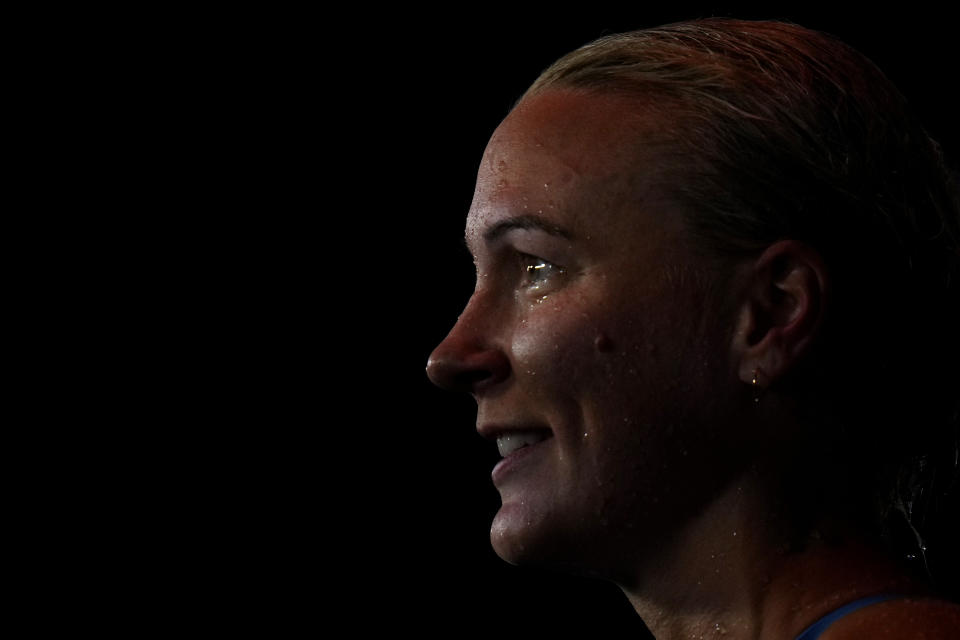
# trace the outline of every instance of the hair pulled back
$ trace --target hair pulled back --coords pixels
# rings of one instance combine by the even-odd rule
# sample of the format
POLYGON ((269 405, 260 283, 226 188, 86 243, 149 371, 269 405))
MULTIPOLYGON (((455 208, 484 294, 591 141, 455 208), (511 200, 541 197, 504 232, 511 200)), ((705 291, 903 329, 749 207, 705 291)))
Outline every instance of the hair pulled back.
POLYGON ((902 95, 872 62, 832 36, 787 23, 714 18, 607 36, 588 44, 558 60, 536 80, 524 97, 557 87, 636 96, 639 105, 661 115, 659 184, 679 203, 700 249, 721 262, 733 264, 784 238, 802 241, 821 253, 833 283, 830 314, 810 363, 783 388, 819 419, 818 447, 854 469, 863 508, 898 555, 914 560, 949 597, 960 597, 957 515, 960 438, 960 212, 956 186, 939 149, 915 118, 902 95))

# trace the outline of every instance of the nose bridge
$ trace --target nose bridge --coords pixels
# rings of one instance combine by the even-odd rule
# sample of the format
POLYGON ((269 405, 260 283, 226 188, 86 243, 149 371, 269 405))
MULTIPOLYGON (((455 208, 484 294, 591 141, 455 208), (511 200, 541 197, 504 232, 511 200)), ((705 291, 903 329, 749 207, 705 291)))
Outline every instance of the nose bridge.
POLYGON ((490 292, 485 290, 479 281, 477 286, 467 302, 450 333, 461 332, 466 338, 481 344, 491 338, 488 334, 493 323, 492 313, 495 308, 491 300, 490 292))
POLYGON ((438 352, 444 353, 450 351, 454 355, 458 354, 462 357, 468 357, 471 351, 484 349, 492 339, 490 332, 492 306, 488 294, 478 285, 447 335, 434 351, 435 356, 438 352))

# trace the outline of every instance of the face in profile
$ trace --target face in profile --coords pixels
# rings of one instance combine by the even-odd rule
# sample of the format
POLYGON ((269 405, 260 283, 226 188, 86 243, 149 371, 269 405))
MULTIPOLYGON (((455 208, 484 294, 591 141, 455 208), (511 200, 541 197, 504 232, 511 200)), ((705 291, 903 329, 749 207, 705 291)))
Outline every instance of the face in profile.
POLYGON ((503 501, 490 529, 494 550, 508 562, 545 564, 616 577, 614 568, 646 553, 701 500, 717 478, 718 403, 728 379, 722 322, 705 306, 700 265, 688 245, 679 210, 659 194, 655 181, 657 151, 645 143, 644 131, 657 131, 654 115, 636 115, 637 105, 627 100, 552 89, 523 101, 496 130, 485 152, 466 226, 466 238, 477 268, 476 289, 453 329, 431 356, 427 373, 437 385, 471 393, 477 401, 477 431, 498 446, 503 457, 491 475, 503 501))

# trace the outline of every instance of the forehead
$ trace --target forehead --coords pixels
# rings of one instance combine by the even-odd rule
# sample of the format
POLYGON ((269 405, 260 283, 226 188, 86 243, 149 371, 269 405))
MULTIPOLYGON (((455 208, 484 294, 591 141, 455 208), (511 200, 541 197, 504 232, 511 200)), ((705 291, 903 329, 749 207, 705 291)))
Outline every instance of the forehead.
POLYGON ((508 218, 520 216, 542 218, 546 225, 560 226, 574 232, 580 227, 615 224, 622 221, 623 205, 628 202, 638 205, 652 196, 650 175, 652 166, 650 125, 654 118, 637 100, 613 95, 597 95, 574 90, 551 90, 526 99, 513 110, 493 134, 483 157, 466 230, 468 244, 475 245, 487 230, 508 218))
POLYGON ((490 146, 500 150, 504 148, 539 149, 568 164, 571 169, 582 171, 602 158, 585 158, 585 152, 602 151, 601 155, 612 160, 622 156, 631 147, 624 141, 624 133, 638 123, 641 108, 637 101, 611 95, 586 93, 578 90, 557 89, 536 95, 521 102, 508 116, 492 136, 490 146))

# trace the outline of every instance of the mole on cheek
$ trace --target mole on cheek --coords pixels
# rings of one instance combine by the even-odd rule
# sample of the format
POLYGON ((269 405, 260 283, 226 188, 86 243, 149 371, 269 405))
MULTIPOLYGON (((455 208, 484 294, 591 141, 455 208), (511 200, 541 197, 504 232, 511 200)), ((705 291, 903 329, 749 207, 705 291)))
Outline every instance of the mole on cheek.
POLYGON ((596 336, 594 343, 597 350, 601 352, 609 352, 613 350, 613 342, 606 334, 602 332, 596 336))

